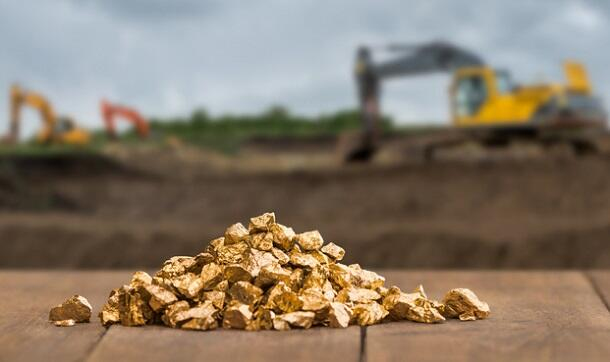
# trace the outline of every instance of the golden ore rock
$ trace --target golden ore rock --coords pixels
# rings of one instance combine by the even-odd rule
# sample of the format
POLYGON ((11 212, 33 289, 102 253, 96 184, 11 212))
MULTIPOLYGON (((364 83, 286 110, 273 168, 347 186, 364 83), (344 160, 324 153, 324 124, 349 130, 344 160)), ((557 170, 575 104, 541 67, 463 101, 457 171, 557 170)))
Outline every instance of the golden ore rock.
POLYGON ((381 295, 374 290, 363 288, 352 287, 348 287, 341 290, 337 295, 336 300, 343 303, 367 303, 381 299, 381 295))
POLYGON ((274 298, 273 302, 277 308, 278 312, 289 313, 301 310, 303 306, 303 301, 300 299, 298 294, 291 290, 283 292, 274 298))
POLYGON ((275 223, 269 228, 273 235, 273 241, 276 246, 282 250, 287 251, 291 250, 295 242, 294 239, 296 235, 293 229, 280 224, 275 223))
POLYGON ((150 295, 149 304, 153 311, 158 312, 162 311, 163 309, 177 301, 177 297, 173 293, 158 285, 151 284, 143 287, 146 292, 150 295))
POLYGON ((273 329, 273 321, 275 317, 275 313, 272 310, 260 307, 253 314, 253 318, 248 324, 245 329, 249 331, 265 330, 269 330, 273 329))
POLYGON ((352 315, 352 311, 349 307, 342 303, 336 302, 330 302, 330 309, 328 314, 328 318, 329 326, 333 328, 347 328, 351 319, 352 315))
MULTIPOLYGON (((201 252, 194 256, 175 256, 165 261, 153 277, 142 271, 134 273, 129 284, 113 290, 98 315, 104 327, 118 322, 126 326, 141 326, 147 324, 164 324, 169 327, 203 331, 224 328, 244 329, 249 331, 268 330, 285 330, 323 326, 334 328, 346 328, 351 324, 366 326, 385 322, 406 320, 425 323, 443 322, 447 317, 468 320, 487 318, 490 307, 468 289, 454 289, 448 292, 442 303, 428 298, 421 285, 412 293, 403 293, 397 286, 385 287, 385 278, 377 273, 363 269, 359 264, 346 265, 339 263, 345 256, 345 250, 334 243, 326 244, 317 230, 296 234, 293 229, 276 222, 274 212, 251 218, 247 229, 242 223, 235 223, 226 229, 223 236, 212 240, 201 252)), ((85 303, 75 296, 50 312, 50 320, 61 326, 69 326, 80 321, 80 317, 66 311, 86 312, 85 303)))
POLYGON ((318 260, 310 254, 303 253, 297 250, 290 251, 290 264, 297 267, 308 268, 316 268, 319 264, 318 260))
POLYGON ((268 289, 264 298, 263 302, 265 308, 274 310, 281 311, 275 302, 275 298, 279 297, 282 294, 288 292, 292 292, 291 288, 282 282, 278 282, 278 283, 268 289))
POLYGON ((323 267, 319 266, 319 267, 314 268, 306 274, 305 278, 304 278, 302 287, 303 289, 316 288, 322 288, 327 281, 327 272, 323 267))
POLYGON ((52 308, 49 313, 49 321, 53 322, 57 326, 72 326, 76 323, 80 323, 89 322, 91 316, 92 308, 89 302, 85 297, 79 295, 75 295, 63 302, 63 303, 52 308))
POLYGON ((385 278, 381 276, 374 272, 362 269, 359 264, 353 264, 348 266, 348 270, 351 276, 350 281, 356 286, 362 288, 375 289, 383 286, 385 282, 385 278))
POLYGON ((77 322, 73 319, 66 319, 68 320, 63 320, 55 321, 51 322, 56 326, 61 327, 70 327, 75 325, 76 323, 77 322))
POLYGON ((152 309, 144 299, 142 294, 136 289, 126 285, 119 289, 118 294, 118 304, 120 323, 125 326, 140 326, 146 324, 153 316, 154 311, 152 309))
POLYGON ((275 214, 272 212, 268 212, 258 216, 254 217, 250 219, 250 221, 248 229, 251 234, 256 232, 269 231, 273 224, 275 224, 275 214))
POLYGON ((243 304, 252 305, 259 302, 263 294, 263 290, 260 288, 248 282, 240 281, 233 284, 230 289, 228 293, 233 301, 238 301, 243 304))
POLYGON ((222 322, 223 328, 241 329, 245 329, 251 321, 253 316, 247 304, 243 304, 236 301, 232 301, 227 307, 224 311, 223 321, 222 322))
POLYGON ((102 308, 98 315, 103 326, 108 326, 120 322, 119 305, 119 289, 115 289, 110 292, 109 298, 102 308))
POLYGON ((278 330, 286 330, 291 328, 289 327, 296 327, 306 329, 310 328, 313 324, 316 313, 304 311, 296 311, 293 312, 277 315, 274 320, 274 328, 278 330))
POLYGON ((272 255, 277 259, 279 264, 282 265, 288 264, 290 260, 289 256, 280 249, 273 247, 271 251, 272 255))
POLYGON ((333 264, 329 266, 329 274, 330 274, 329 278, 336 288, 336 289, 347 288, 352 285, 351 278, 352 278, 350 269, 348 266, 338 263, 337 264, 333 264))
POLYGON ((374 302, 367 303, 357 304, 352 308, 353 312, 353 317, 356 321, 358 325, 363 326, 367 326, 379 323, 388 315, 388 311, 379 304, 374 302))
POLYGON ((218 312, 217 310, 211 301, 205 301, 204 303, 195 307, 177 313, 179 316, 175 318, 181 321, 187 320, 180 327, 184 329, 203 330, 209 330, 218 328, 218 322, 216 318, 218 312))
POLYGON ((228 245, 224 245, 220 246, 216 252, 217 256, 216 262, 222 265, 238 264, 246 257, 246 253, 249 248, 248 244, 245 242, 239 242, 234 244, 228 245))
POLYGON ((286 283, 290 283, 292 272, 284 268, 277 263, 267 265, 260 269, 259 274, 256 279, 255 284, 260 287, 267 287, 275 284, 280 281, 286 283))
POLYGON ((143 285, 148 285, 152 283, 152 277, 147 273, 143 271, 138 271, 133 274, 132 279, 130 283, 130 285, 134 286, 143 285))
POLYGON ((322 237, 318 230, 312 230, 314 231, 309 231, 299 234, 295 235, 295 240, 302 249, 302 250, 309 251, 317 250, 321 248, 324 242, 322 237))
POLYGON ((299 297, 302 303, 301 309, 304 311, 312 311, 317 312, 325 310, 329 307, 330 303, 325 297, 321 289, 313 288, 302 290, 299 297))
POLYGON ((272 232, 262 232, 264 233, 259 233, 251 235, 248 240, 251 247, 262 251, 271 251, 273 248, 273 240, 274 240, 272 232))
POLYGON ((406 319, 411 321, 423 323, 437 323, 445 320, 436 306, 434 301, 428 300, 421 286, 413 293, 402 293, 399 288, 394 286, 390 288, 383 300, 383 305, 385 309, 389 311, 390 317, 395 320, 402 320, 406 319))
POLYGON ((223 270, 220 266, 215 263, 206 264, 202 269, 200 277, 201 277, 203 288, 205 290, 209 290, 213 288, 223 280, 223 270))
POLYGON ((201 291, 204 287, 204 281, 200 276, 193 273, 186 273, 171 279, 172 285, 179 293, 186 297, 190 299, 197 299, 201 291))
POLYGON ((345 250, 337 245, 331 242, 321 248, 320 250, 324 253, 329 256, 336 261, 338 261, 342 260, 345 254, 345 250))
POLYGON ((225 230, 224 239, 224 245, 229 245, 244 241, 246 240, 249 235, 249 231, 242 224, 238 222, 230 226, 225 230))
POLYGON ((458 318, 463 321, 467 321, 487 318, 490 313, 490 309, 487 303, 480 301, 476 294, 469 289, 465 288, 458 288, 448 291, 443 300, 445 316, 449 318, 458 318))
POLYGON ((243 264, 235 264, 229 265, 224 267, 224 277, 228 282, 233 283, 240 281, 250 281, 254 278, 251 273, 248 269, 247 266, 243 264))
POLYGON ((190 309, 190 306, 188 302, 183 300, 170 305, 167 307, 162 318, 163 322, 167 325, 174 328, 178 327, 180 322, 184 322, 187 318, 186 314, 182 313, 190 309))
POLYGON ((165 261, 162 267, 155 275, 155 276, 163 278, 172 278, 187 273, 188 269, 196 265, 196 261, 193 257, 185 256, 175 256, 165 261))
POLYGON ((222 310, 224 306, 226 298, 226 293, 223 291, 212 290, 214 291, 208 291, 203 293, 203 297, 204 301, 210 301, 217 309, 222 310))

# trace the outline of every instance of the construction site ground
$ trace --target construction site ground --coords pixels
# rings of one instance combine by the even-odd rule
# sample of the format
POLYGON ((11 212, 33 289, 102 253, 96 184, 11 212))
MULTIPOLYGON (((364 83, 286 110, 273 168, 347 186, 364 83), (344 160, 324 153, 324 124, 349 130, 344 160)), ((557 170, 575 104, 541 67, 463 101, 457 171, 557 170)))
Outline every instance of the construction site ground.
POLYGON ((12 155, 4 152, 0 159, 0 266, 4 268, 114 268, 158 267, 163 260, 174 255, 193 255, 202 250, 209 240, 221 235, 226 226, 266 211, 275 211, 280 222, 301 231, 318 228, 326 240, 336 242, 347 250, 346 263, 357 262, 369 268, 601 268, 610 266, 610 157, 602 154, 575 156, 561 151, 542 154, 532 148, 518 146, 508 153, 500 151, 482 156, 475 147, 466 148, 456 157, 441 157, 431 162, 410 159, 407 146, 399 141, 390 142, 371 164, 343 165, 335 153, 334 139, 308 141, 254 141, 244 146, 239 153, 229 156, 179 144, 109 145, 99 154, 12 155))

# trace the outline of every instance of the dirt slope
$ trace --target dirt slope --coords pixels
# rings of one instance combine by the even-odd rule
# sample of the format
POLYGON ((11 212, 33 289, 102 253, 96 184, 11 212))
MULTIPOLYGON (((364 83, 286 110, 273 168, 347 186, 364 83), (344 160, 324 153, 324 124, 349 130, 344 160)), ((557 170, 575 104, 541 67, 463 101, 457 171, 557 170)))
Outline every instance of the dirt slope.
MULTIPOLYGON (((252 167, 225 167, 242 161, 227 162, 196 154, 190 158, 147 157, 145 153, 136 158, 113 162, 89 160, 86 166, 54 166, 29 164, 26 168, 9 160, 0 163, 12 167, 12 173, 3 175, 32 198, 53 196, 55 202, 9 205, 0 198, 0 267, 155 267, 167 257, 179 254, 194 254, 228 225, 265 211, 275 210, 281 222, 302 231, 318 227, 327 240, 339 243, 347 249, 347 262, 358 262, 369 267, 455 268, 499 267, 503 268, 610 267, 610 160, 603 157, 482 162, 437 162, 428 164, 334 167, 292 168, 267 166, 282 163, 271 156, 249 154, 247 160, 263 157, 259 173, 252 167)), ((0 194, 14 195, 7 182, 0 182, 0 194)))

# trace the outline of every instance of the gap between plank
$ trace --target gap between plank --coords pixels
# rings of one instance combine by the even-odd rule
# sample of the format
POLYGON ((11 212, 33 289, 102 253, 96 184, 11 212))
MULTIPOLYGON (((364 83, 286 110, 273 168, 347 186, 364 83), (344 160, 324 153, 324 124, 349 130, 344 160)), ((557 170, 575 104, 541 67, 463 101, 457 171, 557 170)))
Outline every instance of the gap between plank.
POLYGON ((591 285, 596 294, 597 294, 606 308, 609 313, 610 311, 610 305, 602 293, 601 290, 590 273, 591 272, 583 272, 583 273, 591 285))
POLYGON ((366 343, 367 327, 365 326, 361 326, 360 329, 360 357, 359 361, 362 362, 366 362, 366 343))
POLYGON ((93 347, 92 346, 86 355, 86 356, 84 360, 86 361, 90 360, 91 357, 95 351, 101 343, 104 338, 110 329, 111 328, 115 327, 111 325, 111 326, 107 327, 109 328, 103 327, 104 329, 103 333, 100 336, 97 341, 97 343, 95 343, 93 347))

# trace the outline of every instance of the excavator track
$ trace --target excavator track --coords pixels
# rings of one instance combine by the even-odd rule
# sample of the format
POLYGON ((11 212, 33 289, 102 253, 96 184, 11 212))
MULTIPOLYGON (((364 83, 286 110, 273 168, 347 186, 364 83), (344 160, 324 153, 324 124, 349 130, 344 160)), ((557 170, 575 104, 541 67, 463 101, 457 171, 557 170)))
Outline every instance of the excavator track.
MULTIPOLYGON (((384 144, 395 153, 399 152, 404 160, 414 162, 456 161, 475 161, 505 159, 539 158, 558 157, 580 157, 590 155, 603 155, 610 154, 610 133, 602 130, 578 130, 560 131, 552 129, 539 129, 502 131, 497 129, 492 131, 453 129, 447 128, 413 136, 397 137, 385 137, 384 144)), ((383 153, 383 147, 378 152, 383 153)))

